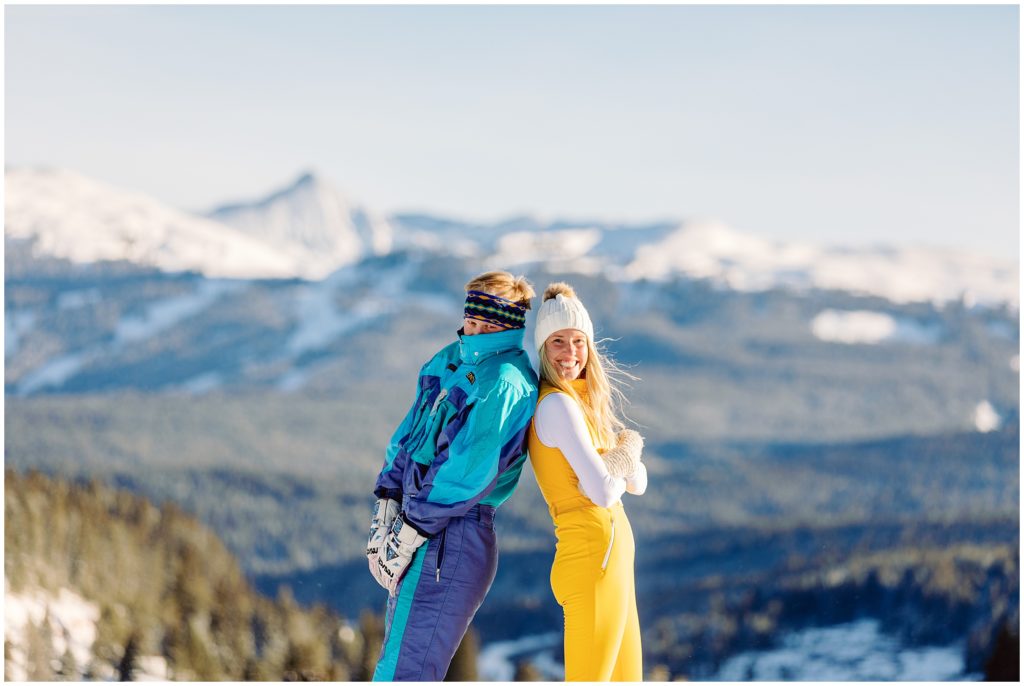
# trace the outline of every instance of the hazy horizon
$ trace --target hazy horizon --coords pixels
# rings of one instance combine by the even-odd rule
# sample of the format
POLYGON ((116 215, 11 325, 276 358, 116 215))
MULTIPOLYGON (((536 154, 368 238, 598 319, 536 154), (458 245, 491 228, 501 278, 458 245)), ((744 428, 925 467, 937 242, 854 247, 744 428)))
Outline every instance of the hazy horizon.
POLYGON ((482 221, 517 215, 637 222, 708 217, 765 238, 845 245, 918 244, 965 248, 1002 257, 1019 255, 1019 9, 1012 5, 983 6, 42 6, 20 5, 5 8, 5 165, 62 167, 194 212, 262 197, 314 169, 357 202, 378 213, 423 212, 482 221))

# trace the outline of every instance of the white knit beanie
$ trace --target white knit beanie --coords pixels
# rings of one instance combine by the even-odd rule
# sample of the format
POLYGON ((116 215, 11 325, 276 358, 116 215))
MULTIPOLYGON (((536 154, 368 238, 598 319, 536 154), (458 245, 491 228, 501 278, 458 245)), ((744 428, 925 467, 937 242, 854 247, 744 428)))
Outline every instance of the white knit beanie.
POLYGON ((574 297, 568 297, 560 293, 553 297, 543 302, 538 311, 534 332, 535 349, 540 350, 549 336, 556 331, 568 328, 580 330, 585 334, 590 342, 594 344, 594 329, 589 315, 586 309, 580 301, 574 297))

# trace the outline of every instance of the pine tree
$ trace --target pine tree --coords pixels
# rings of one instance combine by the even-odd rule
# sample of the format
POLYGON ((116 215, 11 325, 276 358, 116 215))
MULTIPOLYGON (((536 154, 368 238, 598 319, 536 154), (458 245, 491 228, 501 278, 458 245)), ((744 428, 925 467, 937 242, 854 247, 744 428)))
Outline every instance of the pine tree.
POLYGON ((78 668, 76 660, 70 648, 70 637, 66 631, 65 635, 66 647, 62 658, 61 656, 59 674, 61 680, 75 681, 79 680, 78 668))
MULTIPOLYGON (((70 650, 55 656, 47 618, 41 626, 31 625, 25 631, 28 676, 32 679, 81 678, 106 680, 133 677, 139 655, 160 654, 167 660, 168 678, 186 680, 283 679, 286 664, 294 677, 339 680, 371 676, 379 653, 383 631, 381 618, 371 615, 364 621, 374 635, 369 641, 327 608, 303 609, 286 590, 278 603, 253 592, 235 559, 215 535, 171 503, 157 510, 143 499, 110 489, 96 481, 68 486, 39 474, 24 476, 5 469, 5 572, 13 593, 40 588, 51 593, 67 586, 100 608, 92 658, 77 666, 70 650), (51 508, 54 498, 63 504, 51 508)), ((10 665, 18 644, 5 643, 6 664, 10 665)))
POLYGON ((356 678, 361 681, 371 681, 383 645, 384 631, 383 618, 365 609, 361 615, 360 624, 364 640, 362 658, 356 678))
POLYGON ((476 631, 470 627, 453 657, 444 681, 478 681, 477 663, 479 651, 479 639, 476 631))
POLYGON ((29 620, 26 629, 27 646, 26 657, 26 669, 29 681, 52 681, 54 676, 51 664, 55 656, 49 622, 48 612, 39 626, 29 620))
POLYGON ((10 641, 5 639, 4 642, 4 672, 3 676, 5 682, 12 680, 12 676, 10 673, 9 668, 13 663, 13 647, 10 641))
POLYGON ((1000 626, 997 632, 992 653, 986 662, 984 672, 986 681, 999 681, 1018 682, 1020 678, 1020 637, 1011 633, 1005 620, 1000 626))
POLYGON ((544 681, 543 677, 534 665, 527 660, 519 660, 516 664, 515 672, 512 681, 521 682, 544 681))
POLYGON ((256 657, 249 657, 245 664, 242 675, 242 681, 249 682, 267 680, 256 657))
POLYGON ((139 650, 139 645, 138 634, 133 632, 130 636, 124 648, 123 655, 118 667, 119 680, 125 682, 130 681, 134 681, 134 673, 139 650))

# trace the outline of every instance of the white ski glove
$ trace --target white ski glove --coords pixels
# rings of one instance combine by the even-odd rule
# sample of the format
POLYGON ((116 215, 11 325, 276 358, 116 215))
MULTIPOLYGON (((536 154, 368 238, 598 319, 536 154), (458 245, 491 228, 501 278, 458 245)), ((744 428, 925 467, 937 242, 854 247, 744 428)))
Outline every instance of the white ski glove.
POLYGON ((629 429, 624 429, 617 434, 617 447, 604 452, 601 456, 610 475, 620 478, 629 479, 635 474, 640 464, 642 450, 644 444, 642 436, 636 431, 629 429))
POLYGON ((416 551, 427 539, 405 522, 401 515, 395 518, 390 531, 386 536, 383 542, 382 547, 376 559, 378 571, 376 575, 380 584, 389 591, 390 596, 395 596, 398 584, 404 574, 416 551))
POLYGON ((377 500, 374 506, 366 552, 370 572, 379 583, 383 584, 378 571, 377 558, 383 542, 400 510, 400 501, 392 499, 385 498, 377 500))

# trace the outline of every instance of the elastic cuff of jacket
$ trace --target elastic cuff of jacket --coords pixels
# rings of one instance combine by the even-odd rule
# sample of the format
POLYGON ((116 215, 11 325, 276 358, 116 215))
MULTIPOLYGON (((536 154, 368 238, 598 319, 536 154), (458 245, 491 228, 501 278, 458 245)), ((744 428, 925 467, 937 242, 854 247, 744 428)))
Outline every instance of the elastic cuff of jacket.
POLYGON ((417 533, 426 538, 429 539, 434 537, 434 534, 431 534, 425 531, 418 526, 407 518, 404 512, 399 515, 403 521, 405 525, 412 527, 417 533))
POLYGON ((399 501, 400 504, 403 498, 403 493, 401 489, 396 489, 381 487, 374 490, 375 497, 379 499, 383 499, 385 498, 399 501))

